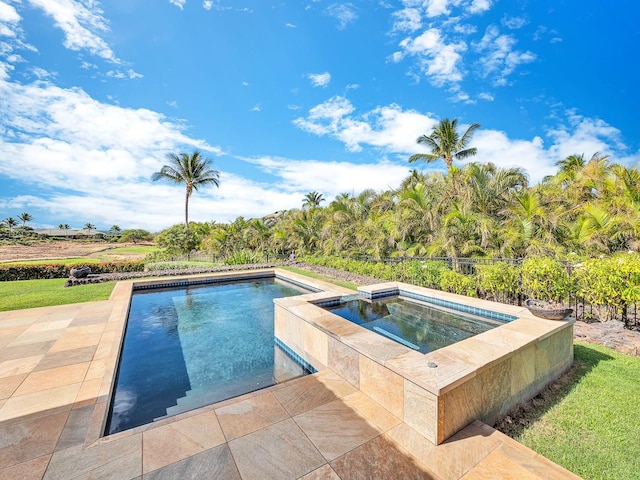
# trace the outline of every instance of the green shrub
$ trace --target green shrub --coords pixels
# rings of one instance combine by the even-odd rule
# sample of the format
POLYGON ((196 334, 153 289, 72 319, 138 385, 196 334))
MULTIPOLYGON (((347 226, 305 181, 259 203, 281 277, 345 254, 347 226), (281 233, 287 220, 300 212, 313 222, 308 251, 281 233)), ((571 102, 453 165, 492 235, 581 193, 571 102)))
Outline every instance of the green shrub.
POLYGON ((144 270, 144 264, 140 261, 128 261, 126 262, 108 262, 85 264, 80 262, 72 264, 22 264, 0 265, 0 281, 31 280, 43 279, 64 278, 69 277, 69 273, 72 268, 77 268, 83 266, 90 266, 92 274, 113 273, 135 272, 144 270))
POLYGON ((227 265, 236 265, 253 264, 265 262, 263 257, 260 253, 253 251, 244 249, 235 251, 225 257, 224 262, 227 265))
POLYGON ((640 301, 640 254, 621 254, 609 258, 593 259, 585 261, 575 267, 575 275, 577 283, 578 295, 585 299, 590 304, 598 307, 600 320, 610 320, 628 304, 640 301))
POLYGON ((156 271, 173 270, 177 270, 195 268, 201 268, 210 267, 218 265, 213 263, 208 262, 182 261, 178 261, 172 262, 168 261, 166 262, 156 262, 148 263, 144 266, 146 271, 156 271))
POLYGON ((478 297, 474 279, 472 276, 465 275, 451 270, 445 270, 441 272, 440 279, 440 288, 445 291, 461 295, 472 297, 478 297))
POLYGON ((476 272, 475 276, 479 293, 487 298, 491 298, 495 299, 502 298, 515 299, 521 292, 521 267, 502 262, 499 262, 491 265, 476 265, 476 272))
POLYGON ((575 285, 570 276, 566 267, 560 262, 550 258, 544 257, 532 257, 524 260, 522 264, 522 287, 523 293, 531 298, 535 298, 543 301, 560 302, 566 301, 575 291, 575 285))

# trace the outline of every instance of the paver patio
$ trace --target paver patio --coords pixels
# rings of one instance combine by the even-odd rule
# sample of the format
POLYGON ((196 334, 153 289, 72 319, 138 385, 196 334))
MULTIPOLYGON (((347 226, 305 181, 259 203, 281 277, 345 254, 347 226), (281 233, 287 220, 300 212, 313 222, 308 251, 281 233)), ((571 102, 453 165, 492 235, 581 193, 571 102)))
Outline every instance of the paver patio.
POLYGON ((473 422, 441 445, 436 446, 329 369, 328 370, 107 437, 101 437, 123 328, 128 289, 117 287, 109 301, 5 312, 0 312, 0 479, 200 479, 204 478, 253 479, 373 479, 377 478, 464 479, 561 479, 578 477, 481 422, 473 422))

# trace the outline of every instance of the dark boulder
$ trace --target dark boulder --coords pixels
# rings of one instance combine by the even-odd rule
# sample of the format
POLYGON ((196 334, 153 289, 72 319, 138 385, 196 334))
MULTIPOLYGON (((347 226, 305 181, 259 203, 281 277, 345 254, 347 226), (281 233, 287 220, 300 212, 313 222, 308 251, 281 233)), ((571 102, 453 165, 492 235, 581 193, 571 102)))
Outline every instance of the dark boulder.
POLYGON ((86 278, 91 272, 91 268, 87 266, 83 266, 83 267, 72 268, 70 271, 70 277, 81 279, 79 278, 86 278))

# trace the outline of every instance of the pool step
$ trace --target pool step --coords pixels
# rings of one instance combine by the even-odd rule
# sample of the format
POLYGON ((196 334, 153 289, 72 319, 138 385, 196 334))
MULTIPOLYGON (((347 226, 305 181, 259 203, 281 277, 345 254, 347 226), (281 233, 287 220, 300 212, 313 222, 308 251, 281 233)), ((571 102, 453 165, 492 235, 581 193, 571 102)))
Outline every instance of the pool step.
POLYGON ((259 374, 254 374, 251 379, 221 382, 209 387, 200 387, 187 391, 185 396, 177 399, 177 405, 167 408, 167 416, 175 415, 208 405, 274 384, 273 375, 273 369, 270 368, 259 374))

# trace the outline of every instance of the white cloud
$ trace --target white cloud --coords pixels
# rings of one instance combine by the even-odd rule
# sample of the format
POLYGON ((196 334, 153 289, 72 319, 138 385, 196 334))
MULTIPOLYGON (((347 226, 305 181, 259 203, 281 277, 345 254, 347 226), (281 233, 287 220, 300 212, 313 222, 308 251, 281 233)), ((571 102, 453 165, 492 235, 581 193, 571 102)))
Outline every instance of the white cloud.
POLYGON ((306 117, 297 118, 293 123, 299 128, 315 135, 329 135, 344 143, 348 150, 356 152, 362 150, 362 144, 373 146, 391 152, 418 152, 415 142, 418 137, 430 130, 437 121, 411 110, 403 111, 401 107, 394 104, 378 108, 359 116, 352 116, 355 109, 349 100, 340 96, 335 96, 312 108, 306 117))
POLYGON ((323 73, 313 74, 308 74, 307 77, 311 82, 314 87, 326 87, 330 83, 331 79, 331 75, 328 71, 323 73))
POLYGON ((343 4, 332 4, 326 9, 326 13, 331 16, 338 20, 338 29, 342 30, 346 28, 349 24, 355 22, 358 17, 357 12, 355 6, 351 3, 345 3, 343 4))
MULTIPOLYGON (((169 3, 178 7, 182 10, 185 4, 186 4, 186 0, 169 0, 169 3)), ((212 6, 208 7, 211 8, 211 7, 212 6)))
POLYGON ((478 14, 487 11, 491 8, 492 4, 492 0, 472 0, 472 1, 469 7, 469 12, 473 14, 478 14))
POLYGON ((285 27, 290 28, 297 28, 296 25, 287 22, 286 24, 285 22, 285 27))
POLYGON ((402 50, 394 53, 393 60, 397 62, 407 56, 417 57, 417 65, 421 73, 427 76, 432 83, 437 86, 442 86, 448 83, 460 82, 463 77, 460 67, 462 63, 461 52, 466 51, 467 47, 464 42, 452 43, 445 43, 440 30, 436 28, 430 28, 417 37, 404 39, 399 45, 402 50))
POLYGON ((203 3, 203 8, 206 10, 211 10, 213 4, 212 0, 204 0, 203 3))
POLYGON ((394 31, 409 32, 414 32, 422 27, 421 15, 419 9, 415 8, 406 8, 392 13, 393 18, 394 16, 393 29, 394 31))
POLYGON ((486 92, 482 92, 478 94, 478 98, 487 101, 492 101, 496 98, 490 93, 486 92))
POLYGON ((536 59, 536 55, 529 51, 515 51, 514 47, 517 41, 512 35, 500 34, 499 29, 494 25, 490 25, 486 30, 482 39, 477 43, 472 44, 474 48, 481 56, 478 62, 481 70, 481 75, 483 78, 492 77, 494 85, 503 86, 508 84, 507 78, 515 69, 519 65, 532 62, 536 59))
POLYGON ((502 25, 508 28, 513 30, 521 28, 528 23, 528 19, 524 17, 513 16, 513 17, 509 16, 505 14, 501 21, 502 25))
MULTIPOLYGON (((297 160, 268 156, 247 160, 257 165, 267 173, 274 175, 282 180, 279 187, 289 192, 298 192, 305 193, 313 190, 321 192, 326 198, 331 199, 340 193, 345 191, 358 193, 368 188, 379 190, 397 187, 410 171, 410 165, 400 165, 384 160, 374 163, 358 164, 337 161, 297 160)), ((300 196, 299 206, 303 202, 300 196)), ((293 208, 290 204, 287 208, 293 208)))
POLYGON ((54 19, 55 25, 65 33, 64 47, 74 51, 86 50, 93 54, 115 63, 121 63, 104 40, 100 37, 100 33, 108 30, 107 22, 95 1, 80 2, 75 0, 27 0, 30 4, 43 10, 46 14, 54 19))
POLYGON ((261 106, 260 104, 256 104, 251 110, 253 112, 260 112, 261 110, 261 106))
POLYGON ((427 17, 436 17, 442 15, 447 15, 451 13, 448 7, 449 0, 425 0, 424 4, 426 8, 426 13, 427 17))
POLYGON ((13 24, 17 24, 21 19, 20 15, 19 15, 14 7, 4 2, 0 1, 0 22, 13 24))

